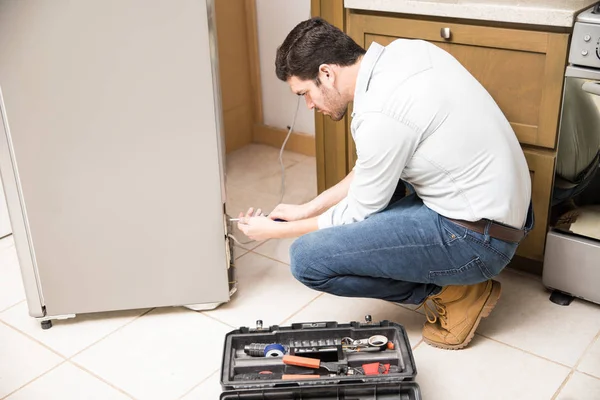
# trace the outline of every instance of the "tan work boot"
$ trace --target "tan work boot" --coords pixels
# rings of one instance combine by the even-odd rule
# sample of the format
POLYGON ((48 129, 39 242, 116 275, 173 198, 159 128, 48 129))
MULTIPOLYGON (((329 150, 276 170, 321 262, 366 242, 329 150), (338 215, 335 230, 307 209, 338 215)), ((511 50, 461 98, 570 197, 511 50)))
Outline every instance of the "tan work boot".
POLYGON ((444 349, 460 349, 466 347, 473 337, 481 319, 488 316, 496 305, 501 293, 501 282, 490 280, 479 284, 464 286, 447 286, 439 294, 429 297, 423 304, 428 320, 423 329, 423 339, 427 344, 444 349), (426 302, 431 301, 435 307, 435 313, 426 302))

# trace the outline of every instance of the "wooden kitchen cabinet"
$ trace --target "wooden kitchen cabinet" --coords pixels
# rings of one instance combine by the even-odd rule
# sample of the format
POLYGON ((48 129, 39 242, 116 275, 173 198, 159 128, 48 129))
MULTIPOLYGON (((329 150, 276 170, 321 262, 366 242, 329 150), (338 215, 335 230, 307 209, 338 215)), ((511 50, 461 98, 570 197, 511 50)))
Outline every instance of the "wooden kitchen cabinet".
POLYGON ((528 164, 531 180, 532 199, 535 222, 534 228, 524 240, 520 244, 517 250, 517 255, 535 260, 542 261, 544 256, 545 242, 548 223, 549 211, 556 157, 554 153, 533 149, 524 149, 524 153, 528 164))

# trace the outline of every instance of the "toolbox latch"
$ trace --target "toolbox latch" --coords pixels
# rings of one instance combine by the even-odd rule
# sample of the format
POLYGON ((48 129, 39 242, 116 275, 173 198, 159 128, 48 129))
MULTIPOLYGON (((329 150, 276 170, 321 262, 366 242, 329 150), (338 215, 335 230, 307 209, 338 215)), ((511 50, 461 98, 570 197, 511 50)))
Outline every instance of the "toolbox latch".
POLYGON ((299 323, 293 323, 292 325, 292 330, 312 329, 335 328, 339 327, 338 326, 337 322, 331 321, 326 322, 324 321, 325 322, 321 322, 299 323))

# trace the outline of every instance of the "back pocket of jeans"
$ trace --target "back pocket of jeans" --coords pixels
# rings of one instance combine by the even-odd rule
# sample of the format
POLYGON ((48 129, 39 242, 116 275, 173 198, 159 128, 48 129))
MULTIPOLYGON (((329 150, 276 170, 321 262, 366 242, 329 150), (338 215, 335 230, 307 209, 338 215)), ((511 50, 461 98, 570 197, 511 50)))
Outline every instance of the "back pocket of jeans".
POLYGON ((444 270, 430 271, 429 276, 430 282, 439 286, 454 285, 467 285, 479 283, 492 278, 480 257, 476 257, 460 267, 444 270))

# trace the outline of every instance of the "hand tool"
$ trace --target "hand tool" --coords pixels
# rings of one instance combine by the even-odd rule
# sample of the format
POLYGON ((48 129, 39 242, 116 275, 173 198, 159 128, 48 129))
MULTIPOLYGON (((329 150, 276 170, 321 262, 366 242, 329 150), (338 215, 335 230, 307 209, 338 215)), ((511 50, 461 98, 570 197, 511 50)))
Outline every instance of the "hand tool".
POLYGON ((313 358, 304 357, 288 355, 283 356, 283 363, 287 365, 292 365, 305 367, 313 369, 319 369, 321 368, 329 372, 337 374, 341 373, 345 373, 344 368, 338 363, 331 363, 321 362, 321 360, 313 358))
POLYGON ((251 343, 248 345, 244 346, 244 352, 249 355, 253 357, 279 357, 284 355, 287 351, 286 347, 278 343, 251 343))
MULTIPOLYGON (((229 221, 232 222, 239 222, 240 220, 240 218, 230 218, 229 221)), ((286 220, 275 218, 277 219, 274 219, 275 222, 287 222, 286 220)), ((265 215, 263 216, 267 217, 269 216, 265 215)))
POLYGON ((259 380, 285 380, 308 379, 313 379, 320 378, 320 375, 293 374, 274 373, 269 371, 261 371, 263 372, 256 373, 236 374, 234 377, 234 381, 259 380))
POLYGON ((324 362, 335 362, 341 360, 343 357, 343 351, 341 345, 323 346, 299 347, 292 347, 288 350, 290 355, 295 355, 305 357, 313 358, 317 358, 324 362))
POLYGON ((355 340, 351 338, 347 337, 343 338, 342 342, 344 350, 348 352, 366 352, 364 351, 370 352, 379 351, 383 350, 385 346, 390 347, 387 343, 391 343, 391 347, 393 349, 393 344, 394 343, 389 342, 387 337, 382 335, 375 335, 365 339, 361 339, 355 340))
POLYGON ((374 375, 394 373, 398 373, 400 370, 398 366, 392 365, 388 363, 384 364, 375 362, 377 363, 362 364, 362 367, 356 367, 348 369, 348 375, 374 375))

